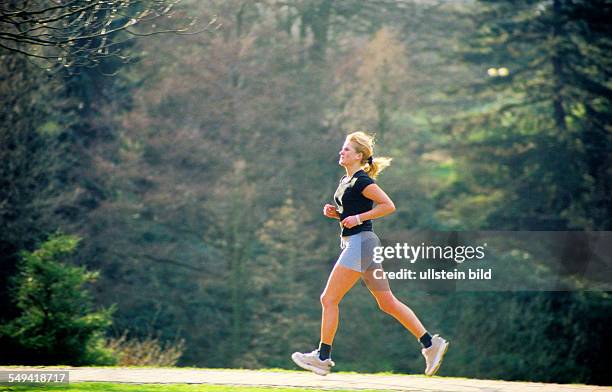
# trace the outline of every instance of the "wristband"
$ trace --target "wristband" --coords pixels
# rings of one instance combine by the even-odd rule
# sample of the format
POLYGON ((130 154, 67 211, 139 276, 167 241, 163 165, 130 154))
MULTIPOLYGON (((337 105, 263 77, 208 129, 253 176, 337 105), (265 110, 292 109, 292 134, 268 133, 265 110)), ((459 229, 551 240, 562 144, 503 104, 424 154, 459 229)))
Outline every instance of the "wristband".
POLYGON ((354 216, 356 217, 358 223, 356 224, 361 225, 362 223, 362 222, 360 218, 360 215, 358 214, 354 216))

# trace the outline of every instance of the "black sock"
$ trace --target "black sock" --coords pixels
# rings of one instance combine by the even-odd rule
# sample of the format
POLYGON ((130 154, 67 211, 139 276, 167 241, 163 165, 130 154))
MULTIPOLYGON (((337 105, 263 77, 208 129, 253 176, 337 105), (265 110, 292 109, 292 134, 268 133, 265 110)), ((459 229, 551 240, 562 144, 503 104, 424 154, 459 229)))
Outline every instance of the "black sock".
POLYGON ((427 332, 425 332, 425 334, 421 337, 419 338, 419 342, 422 344, 423 348, 429 348, 432 344, 431 339, 432 341, 432 339, 431 335, 427 332))
POLYGON ((332 346, 321 342, 319 348, 319 359, 321 360, 325 360, 329 358, 330 358, 331 350, 332 346))

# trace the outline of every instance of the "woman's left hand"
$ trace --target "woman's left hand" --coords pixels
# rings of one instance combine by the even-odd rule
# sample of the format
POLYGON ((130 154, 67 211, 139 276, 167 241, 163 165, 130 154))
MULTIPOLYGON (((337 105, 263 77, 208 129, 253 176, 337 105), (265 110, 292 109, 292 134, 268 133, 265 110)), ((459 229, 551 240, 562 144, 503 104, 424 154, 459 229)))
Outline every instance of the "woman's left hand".
POLYGON ((347 217, 343 220, 342 221, 342 226, 343 226, 350 229, 351 228, 358 225, 358 221, 355 215, 347 217))

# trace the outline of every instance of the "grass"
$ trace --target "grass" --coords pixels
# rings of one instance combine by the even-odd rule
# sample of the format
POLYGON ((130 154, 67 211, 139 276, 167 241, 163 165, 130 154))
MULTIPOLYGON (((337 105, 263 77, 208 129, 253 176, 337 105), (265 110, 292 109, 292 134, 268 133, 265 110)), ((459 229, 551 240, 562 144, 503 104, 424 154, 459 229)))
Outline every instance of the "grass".
MULTIPOLYGON (((191 384, 127 384, 115 383, 90 382, 86 383, 74 383, 63 385, 38 385, 0 386, 0 391, 22 392, 31 391, 51 391, 74 392, 231 392, 337 392, 348 392, 345 390, 314 389, 292 388, 257 387, 221 386, 213 385, 191 384)), ((373 390, 362 390, 359 392, 381 392, 373 390)))

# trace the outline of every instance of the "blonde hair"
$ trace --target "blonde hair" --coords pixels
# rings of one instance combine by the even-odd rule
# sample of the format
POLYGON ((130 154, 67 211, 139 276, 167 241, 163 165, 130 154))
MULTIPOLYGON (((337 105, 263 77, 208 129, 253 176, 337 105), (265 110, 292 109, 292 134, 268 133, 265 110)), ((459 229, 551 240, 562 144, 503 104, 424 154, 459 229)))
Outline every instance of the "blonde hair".
POLYGON ((374 136, 361 131, 358 131, 348 134, 346 140, 354 146, 357 153, 362 153, 362 158, 361 165, 365 167, 364 170, 371 178, 375 179, 380 173, 384 169, 390 165, 392 158, 386 157, 374 157, 371 164, 368 159, 373 156, 375 140, 374 142, 374 136))

